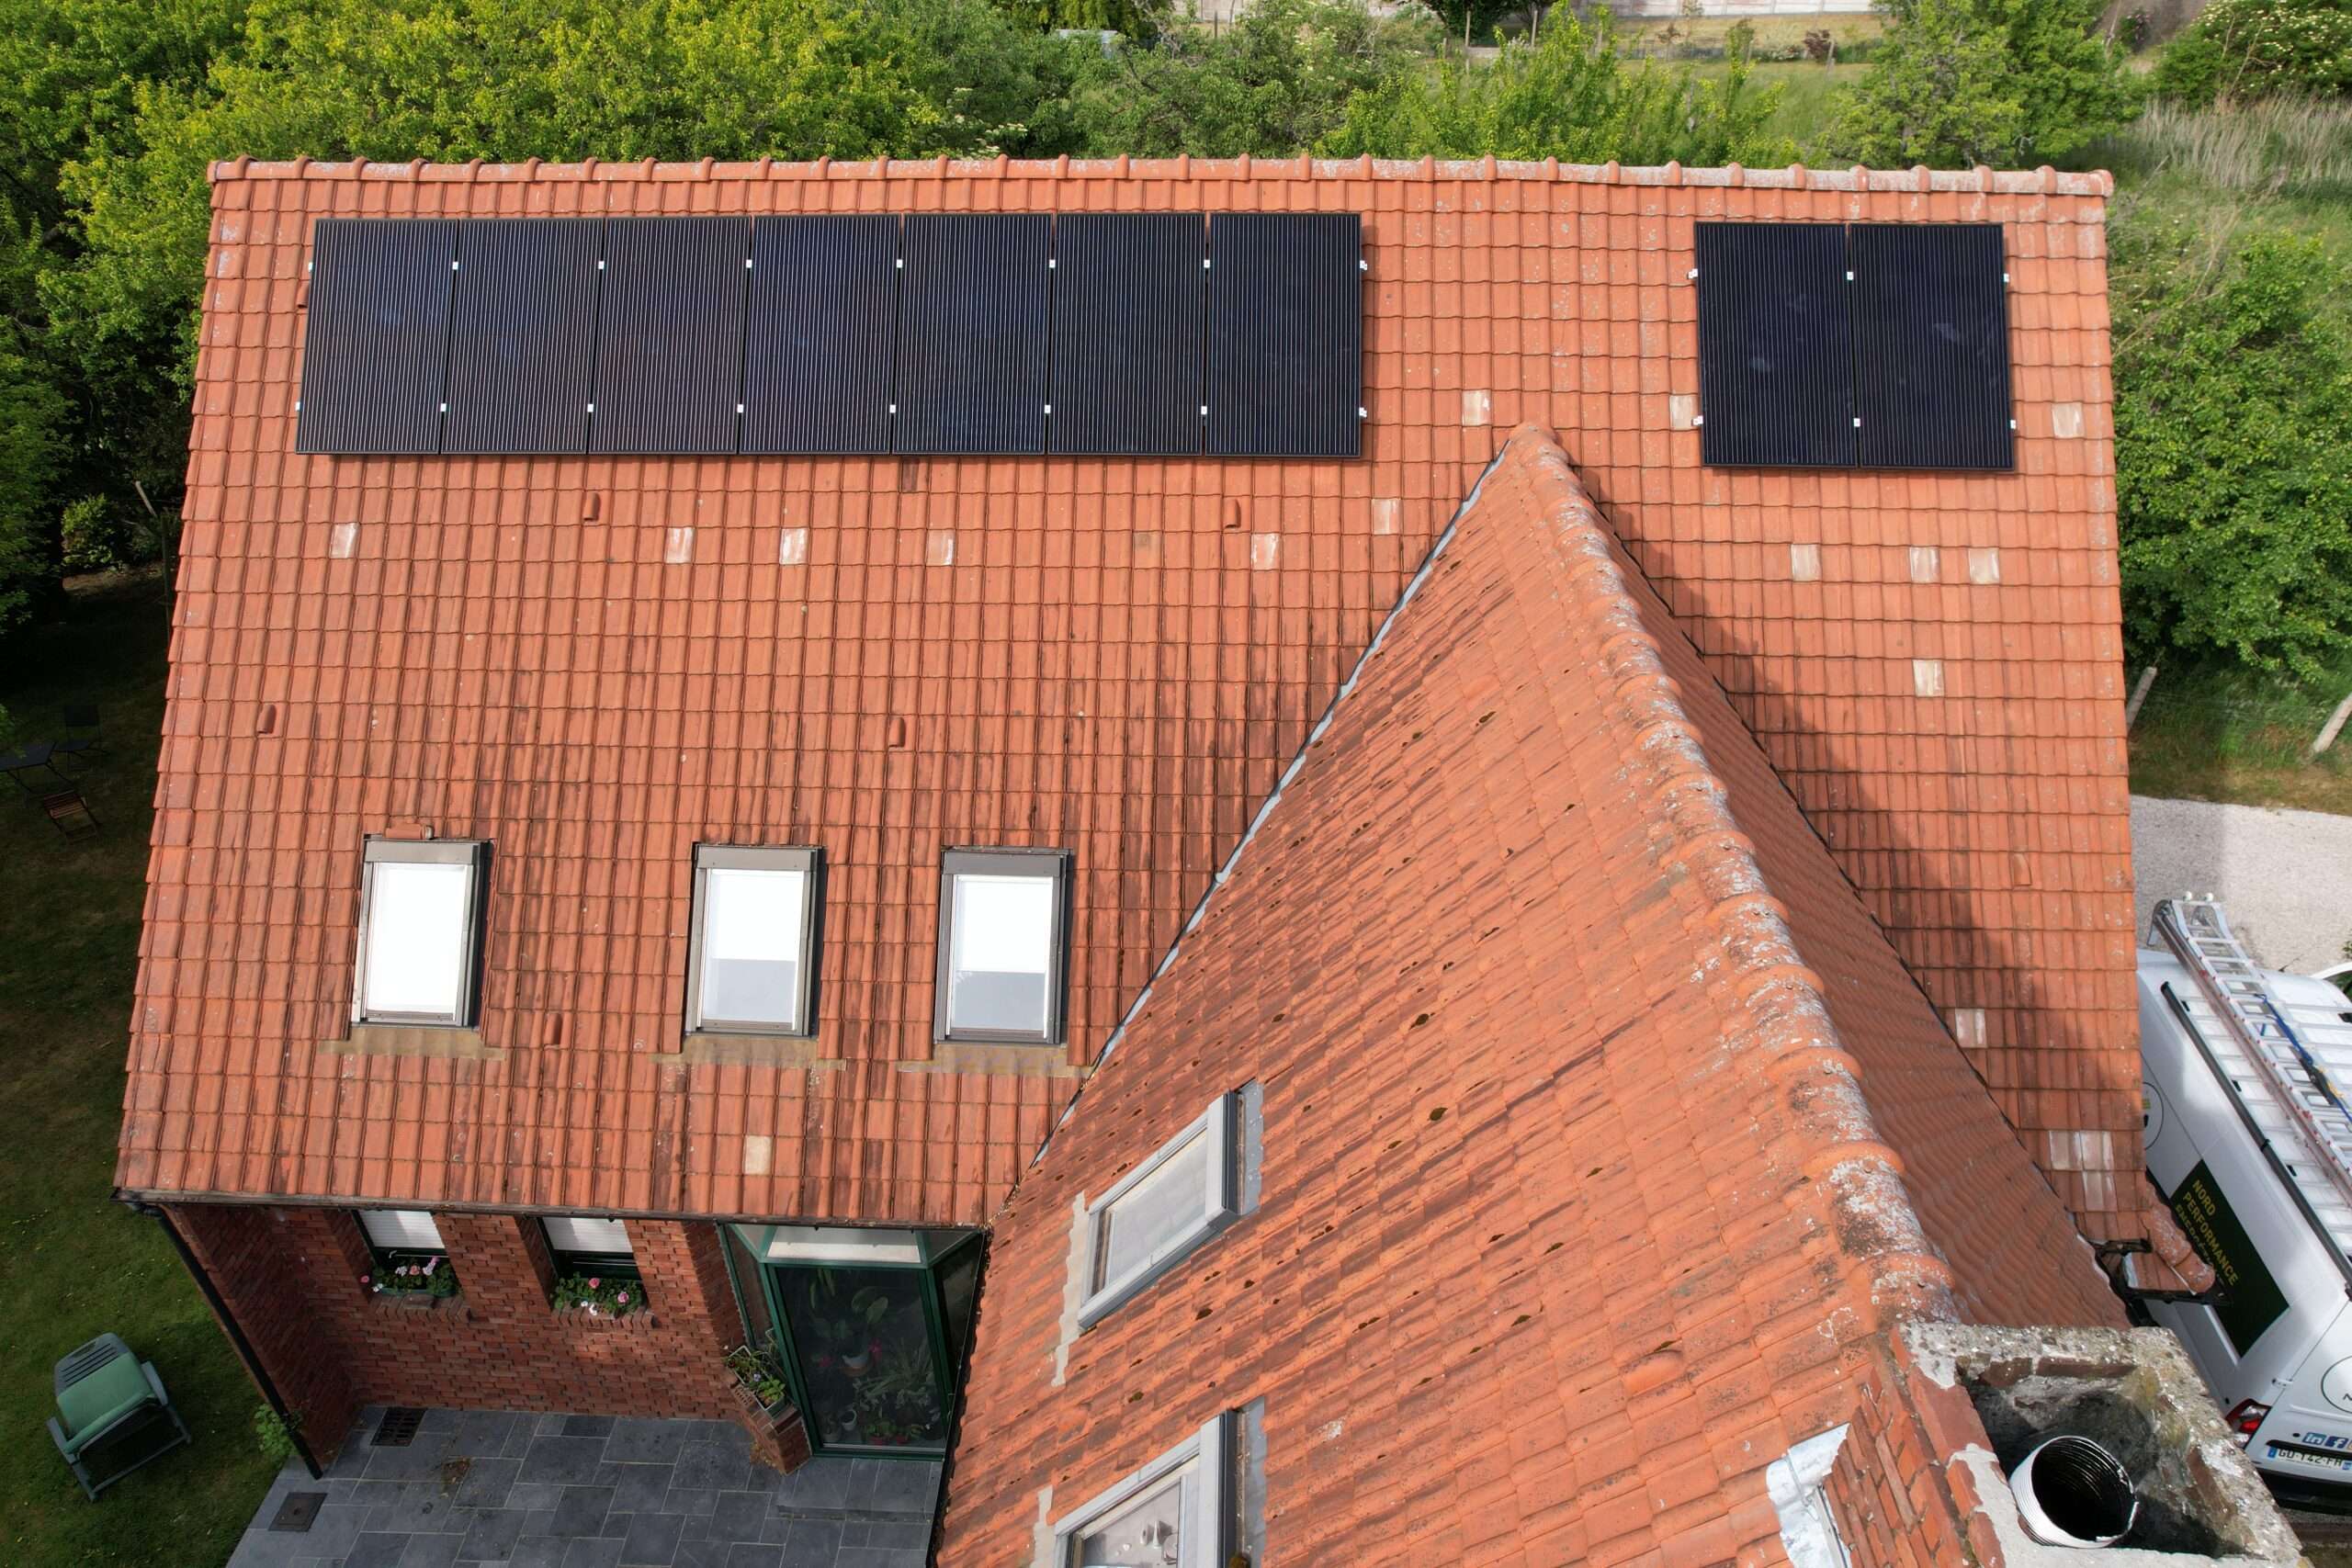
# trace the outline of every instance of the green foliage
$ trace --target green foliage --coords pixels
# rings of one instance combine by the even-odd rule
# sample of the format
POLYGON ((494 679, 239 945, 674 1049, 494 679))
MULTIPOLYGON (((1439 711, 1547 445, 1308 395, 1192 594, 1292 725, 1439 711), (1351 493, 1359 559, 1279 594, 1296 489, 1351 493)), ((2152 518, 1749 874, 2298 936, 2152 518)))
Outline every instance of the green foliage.
POLYGON ((2154 73, 2153 87, 2158 95, 2199 107, 2223 98, 2246 100, 2281 95, 2327 96, 2352 93, 2352 0, 2216 0, 2169 45, 2154 73))
POLYGON ((1877 166, 2029 166, 2063 163, 2136 114, 2141 94, 2120 51, 2098 31, 2101 0, 1880 0, 1890 28, 1834 129, 1832 140, 1843 154, 1877 166))
POLYGON ((642 1310, 649 1304, 642 1281, 634 1276, 571 1274, 556 1280, 552 1303, 558 1310, 582 1309, 591 1316, 623 1317, 642 1310))
POLYGON ((1394 20, 1374 17, 1360 0, 1262 0, 1225 28, 1173 28, 1150 48, 1126 47, 1091 69, 1078 89, 1074 119, 1086 148, 1103 155, 1169 156, 1182 152, 1212 157, 1292 155, 1313 147, 1340 126, 1351 98, 1391 79, 1418 72, 1438 41, 1427 15, 1410 11, 1394 20))
POLYGON ((266 1404, 256 1407, 252 1423, 257 1446, 263 1457, 273 1466, 282 1466, 295 1455, 296 1448, 293 1434, 284 1418, 266 1404))
POLYGON ((2326 659, 2352 646, 2352 340, 2325 302, 2352 281, 2316 243, 2261 230, 2214 237, 2177 221, 2131 233, 2114 257, 2116 423, 2120 557, 2127 636, 2143 655, 2161 647, 2315 677, 2326 659))
POLYGON ((1433 70, 1393 72, 1350 100, 1341 124, 1321 145, 1333 155, 1545 158, 1582 163, 1785 164, 1794 159, 1793 146, 1764 130, 1777 105, 1778 90, 1751 87, 1745 53, 1735 53, 1726 69, 1702 81, 1687 67, 1672 71, 1623 58, 1607 12, 1587 25, 1565 11, 1549 17, 1534 40, 1510 40, 1492 64, 1476 64, 1449 54, 1433 70))
POLYGON ((31 356, 7 347, 12 333, 0 322, 0 634, 23 622, 56 579, 58 555, 52 482, 60 468, 66 404, 47 368, 31 356))

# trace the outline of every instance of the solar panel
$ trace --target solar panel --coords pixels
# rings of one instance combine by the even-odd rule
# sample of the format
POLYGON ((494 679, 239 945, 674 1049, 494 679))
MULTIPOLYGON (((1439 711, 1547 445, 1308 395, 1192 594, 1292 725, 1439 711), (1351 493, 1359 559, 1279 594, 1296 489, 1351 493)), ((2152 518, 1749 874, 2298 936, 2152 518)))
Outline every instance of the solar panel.
POLYGON ((1206 450, 1213 455, 1356 457, 1361 452, 1363 383, 1363 255, 1361 220, 1356 214, 1219 214, 1210 220, 1205 356, 1206 450))
POLYGON ((742 389, 744 306, 752 224, 748 218, 616 218, 605 223, 589 445, 593 452, 620 454, 731 454, 736 450, 742 389))
POLYGON ((741 451, 748 453, 882 454, 889 449, 899 220, 892 216, 761 217, 753 226, 746 328, 741 451))
POLYGON ((1869 467, 2007 469, 2015 466, 2002 230, 1998 224, 1857 224, 1850 231, 1860 425, 1859 461, 1869 467))
POLYGON ((452 269, 458 227, 452 220, 321 220, 314 224, 295 449, 305 453, 429 454, 438 451, 449 329, 452 269))
POLYGON ((911 454, 1040 453, 1046 446, 1049 218, 1045 215, 924 214, 906 218, 901 236, 902 268, 898 299, 893 451, 911 454))
POLYGON ((1702 462, 1728 466, 1851 466, 1856 460, 1853 342, 1844 224, 1701 222, 1695 224, 1702 462))
POLYGON ((465 220, 460 225, 452 308, 447 404, 442 450, 453 454, 582 453, 586 450, 603 221, 582 219, 465 220))
POLYGON ((1193 455, 1202 451, 1205 223, 1197 214, 1069 214, 1055 220, 1048 445, 1059 454, 1193 455))

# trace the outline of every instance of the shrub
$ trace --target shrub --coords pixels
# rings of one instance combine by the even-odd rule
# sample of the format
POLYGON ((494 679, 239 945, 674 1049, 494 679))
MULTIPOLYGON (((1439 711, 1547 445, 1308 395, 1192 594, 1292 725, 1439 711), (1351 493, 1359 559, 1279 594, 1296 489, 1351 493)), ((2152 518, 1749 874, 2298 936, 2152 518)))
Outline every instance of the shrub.
POLYGON ((2191 105, 2209 105, 2218 98, 2256 98, 2278 95, 2331 96, 2352 92, 2352 0, 2215 0, 2166 50, 2153 76, 2155 93, 2191 105))
POLYGON ((1535 41, 1509 41, 1492 64, 1476 65, 1450 54, 1432 70, 1396 73, 1348 102, 1343 123, 1322 145, 1330 155, 1471 157, 1487 153, 1505 158, 1656 164, 1675 160, 1702 167, 1733 162, 1766 165, 1793 161, 1793 146, 1765 129, 1778 104, 1779 88, 1753 88, 1746 58, 1735 53, 1724 72, 1702 81, 1687 67, 1670 70, 1620 57, 1616 35, 1604 11, 1589 23, 1555 12, 1535 41))
POLYGON ((2142 658, 2165 647, 2195 657, 2219 655, 2312 679, 2352 638, 2352 344, 2325 302, 2352 282, 2317 243, 2262 230, 2216 237, 2181 222, 2117 228, 2114 367, 2120 562, 2126 632, 2142 658))
POLYGON ((1875 165, 2027 167, 2063 161, 2133 118, 2141 96, 2122 52, 2097 31, 2101 0, 1880 0, 1891 24, 1831 135, 1841 153, 1875 165))
POLYGON ((590 1316, 622 1317, 642 1310, 649 1304, 642 1281, 635 1277, 571 1274, 556 1280, 552 1304, 559 1310, 582 1309, 590 1316))

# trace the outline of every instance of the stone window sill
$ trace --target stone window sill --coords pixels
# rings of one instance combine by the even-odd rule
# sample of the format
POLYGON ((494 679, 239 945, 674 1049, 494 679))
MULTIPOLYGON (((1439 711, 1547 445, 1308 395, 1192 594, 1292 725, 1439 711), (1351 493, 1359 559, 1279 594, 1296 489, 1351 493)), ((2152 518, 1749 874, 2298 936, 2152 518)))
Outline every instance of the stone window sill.
POLYGON ((507 1050, 488 1044, 479 1030, 438 1026, 355 1023, 347 1039, 322 1042, 321 1049, 324 1054, 343 1055, 390 1055, 499 1061, 506 1057, 507 1050))
POLYGON ((899 1063, 901 1071, 953 1072, 1072 1079, 1085 1078, 1089 1069, 1069 1064, 1066 1044, 1031 1044, 937 1040, 933 1046, 933 1057, 930 1061, 899 1063))
POLYGON ((847 1059, 822 1055, 819 1043, 811 1037, 700 1030, 684 1034, 678 1052, 663 1054, 673 1059, 695 1064, 741 1065, 832 1070, 847 1067, 847 1059))

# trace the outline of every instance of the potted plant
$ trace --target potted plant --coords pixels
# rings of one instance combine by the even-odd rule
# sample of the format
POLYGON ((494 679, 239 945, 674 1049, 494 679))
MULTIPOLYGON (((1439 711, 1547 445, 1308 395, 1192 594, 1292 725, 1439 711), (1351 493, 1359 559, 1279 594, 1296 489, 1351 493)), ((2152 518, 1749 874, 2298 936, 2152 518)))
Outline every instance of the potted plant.
POLYGON ((445 1255, 434 1255, 417 1259, 379 1261, 370 1273, 361 1276, 362 1288, 396 1304, 433 1306, 458 1294, 458 1276, 445 1255))
POLYGON ((641 1280, 628 1276, 576 1275, 564 1276, 556 1281, 553 1304, 559 1311, 577 1309, 591 1318, 620 1318, 642 1311, 648 1303, 641 1280))
POLYGON ((773 1416, 781 1409, 788 1410, 788 1387, 781 1363, 772 1352, 745 1345, 729 1351, 724 1361, 733 1377, 732 1386, 741 1403, 753 1415, 773 1416))
POLYGON ((845 1305, 840 1303, 840 1286, 830 1269, 820 1269, 808 1283, 808 1300, 814 1330, 826 1348, 821 1355, 853 1378, 863 1376, 872 1367, 877 1348, 876 1331, 889 1310, 888 1298, 879 1287, 869 1285, 855 1291, 845 1305))

